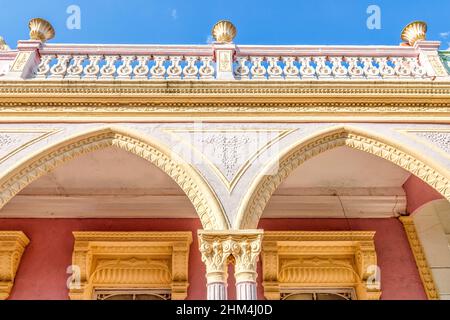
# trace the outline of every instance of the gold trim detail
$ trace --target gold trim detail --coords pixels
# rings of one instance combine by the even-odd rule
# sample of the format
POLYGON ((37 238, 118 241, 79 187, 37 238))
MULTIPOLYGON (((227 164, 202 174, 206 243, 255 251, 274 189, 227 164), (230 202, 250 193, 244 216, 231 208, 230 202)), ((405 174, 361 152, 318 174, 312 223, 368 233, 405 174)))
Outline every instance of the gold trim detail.
POLYGON ((10 70, 13 72, 22 72, 25 66, 32 54, 32 52, 30 51, 23 51, 18 53, 12 65, 10 70))
POLYGON ((291 291, 296 289, 315 288, 354 288, 358 299, 363 300, 379 300, 381 295, 377 263, 374 241, 375 232, 362 231, 326 232, 283 231, 279 232, 265 231, 262 247, 262 266, 264 293, 266 298, 270 300, 280 300, 282 291, 291 291))
POLYGON ((417 266, 424 289, 429 300, 439 300, 439 294, 435 285, 432 274, 430 270, 421 244, 417 234, 414 222, 412 217, 407 216, 399 218, 403 225, 417 266))
POLYGON ((228 223, 219 201, 210 187, 198 173, 189 165, 165 148, 161 144, 146 137, 140 137, 132 133, 114 128, 105 128, 74 137, 44 150, 19 164, 15 168, 0 178, 0 208, 4 206, 8 201, 29 184, 58 166, 81 155, 97 150, 112 146, 128 151, 149 161, 167 174, 180 186, 192 203, 205 229, 228 229, 228 223))
POLYGON ((211 169, 222 182, 230 193, 233 191, 236 185, 241 178, 252 164, 255 159, 274 144, 298 129, 285 130, 283 129, 163 129, 162 131, 170 134, 201 157, 208 165, 211 169), (206 133, 210 132, 219 133, 242 132, 280 132, 277 136, 270 140, 251 155, 239 169, 230 181, 220 169, 202 152, 191 143, 176 133, 182 133, 180 132, 197 133, 206 133))
POLYGON ((171 290, 171 297, 175 300, 181 300, 186 298, 188 285, 188 272, 189 250, 192 239, 192 232, 73 232, 75 240, 72 262, 72 271, 79 269, 79 275, 73 276, 69 293, 70 299, 75 300, 92 300, 95 289, 162 289, 171 290))
POLYGON ((29 240, 23 232, 19 231, 0 231, 0 300, 4 300, 8 298, 14 283, 15 276, 20 263, 21 258, 26 246, 29 244, 29 240))
POLYGON ((382 138, 351 128, 341 127, 327 130, 311 138, 304 139, 294 146, 283 152, 280 160, 276 159, 278 170, 276 174, 266 175, 265 172, 270 172, 275 163, 270 164, 253 183, 243 200, 233 227, 237 229, 245 228, 249 229, 257 227, 260 218, 266 205, 277 188, 289 175, 293 171, 304 162, 323 152, 339 147, 345 146, 369 153, 389 161, 397 165, 418 177, 443 195, 446 199, 450 200, 450 183, 447 170, 434 163, 430 164, 430 159, 425 160, 419 155, 414 154, 410 151, 403 151, 401 147, 388 143, 383 142, 382 138))
POLYGON ((5 133, 11 133, 15 134, 26 133, 41 133, 43 134, 31 140, 16 148, 7 154, 3 156, 0 156, 0 164, 5 161, 19 152, 32 145, 52 135, 61 131, 60 129, 53 129, 49 130, 41 129, 0 129, 0 134, 5 133))
POLYGON ((67 119, 74 119, 78 117, 113 120, 122 117, 144 118, 149 117, 167 117, 171 119, 183 116, 192 118, 193 114, 199 117, 222 117, 227 116, 236 118, 247 116, 253 119, 263 116, 278 117, 286 117, 289 121, 304 119, 305 116, 312 118, 340 119, 344 116, 353 119, 364 117, 377 121, 387 118, 394 118, 398 121, 411 121, 411 117, 431 117, 436 121, 436 117, 447 118, 450 111, 450 103, 448 97, 450 93, 450 86, 447 82, 415 81, 411 82, 385 81, 375 82, 369 81, 323 81, 319 82, 279 81, 183 81, 152 81, 148 83, 138 81, 110 82, 100 80, 94 81, 43 81, 34 80, 26 82, 10 81, 0 81, 0 113, 3 117, 34 118, 45 117, 47 122, 56 120, 49 118, 63 116, 67 119))

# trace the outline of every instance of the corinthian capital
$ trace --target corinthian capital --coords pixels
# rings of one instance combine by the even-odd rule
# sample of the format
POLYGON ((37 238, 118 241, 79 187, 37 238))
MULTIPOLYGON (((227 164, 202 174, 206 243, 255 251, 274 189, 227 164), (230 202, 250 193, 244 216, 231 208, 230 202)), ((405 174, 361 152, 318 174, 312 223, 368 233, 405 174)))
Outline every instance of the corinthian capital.
POLYGON ((203 234, 199 233, 199 243, 202 260, 206 266, 208 283, 217 282, 226 282, 227 276, 227 267, 228 259, 231 253, 231 243, 229 240, 223 239, 220 237, 214 237, 214 235, 207 234, 203 234))
POLYGON ((262 234, 258 232, 253 234, 242 236, 234 241, 236 245, 232 247, 233 249, 233 255, 235 259, 235 276, 237 282, 248 281, 256 281, 257 275, 256 268, 257 270, 257 264, 261 250, 262 234))
POLYGON ((262 230, 233 230, 221 231, 199 230, 199 244, 202 260, 206 266, 208 283, 217 282, 226 282, 227 274, 227 268, 230 258, 234 258, 235 264, 235 271, 236 281, 255 281, 257 276, 256 269, 257 263, 261 248, 261 244, 263 232, 262 230))

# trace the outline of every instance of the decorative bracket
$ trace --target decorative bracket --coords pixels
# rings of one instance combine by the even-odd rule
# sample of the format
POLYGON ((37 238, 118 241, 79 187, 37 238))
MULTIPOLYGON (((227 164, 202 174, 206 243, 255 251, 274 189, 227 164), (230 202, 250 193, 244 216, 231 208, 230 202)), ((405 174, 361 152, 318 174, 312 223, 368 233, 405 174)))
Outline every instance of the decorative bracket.
POLYGON ((23 232, 19 231, 0 231, 0 300, 4 300, 8 298, 14 283, 15 276, 23 253, 29 242, 29 240, 23 232))

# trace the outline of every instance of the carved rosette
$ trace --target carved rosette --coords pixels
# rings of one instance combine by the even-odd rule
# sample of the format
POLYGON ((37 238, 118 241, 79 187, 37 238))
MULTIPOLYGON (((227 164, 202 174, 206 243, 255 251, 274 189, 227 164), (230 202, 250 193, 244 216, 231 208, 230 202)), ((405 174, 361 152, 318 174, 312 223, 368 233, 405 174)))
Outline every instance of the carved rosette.
POLYGON ((202 261, 205 263, 207 271, 207 279, 208 283, 212 283, 219 282, 226 283, 227 279, 227 270, 229 262, 234 261, 235 265, 235 272, 236 282, 251 281, 256 281, 257 273, 256 271, 257 263, 261 248, 261 243, 263 234, 262 230, 217 231, 199 230, 199 246, 202 257, 202 261))
POLYGON ((0 300, 4 300, 8 298, 14 283, 15 276, 23 253, 29 242, 29 240, 23 232, 19 231, 0 231, 0 300))

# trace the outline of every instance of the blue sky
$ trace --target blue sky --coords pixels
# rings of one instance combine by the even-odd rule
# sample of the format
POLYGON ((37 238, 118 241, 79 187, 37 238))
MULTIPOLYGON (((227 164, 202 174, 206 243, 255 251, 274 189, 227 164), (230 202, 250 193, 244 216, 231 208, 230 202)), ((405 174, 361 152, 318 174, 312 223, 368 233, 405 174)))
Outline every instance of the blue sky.
POLYGON ((400 42, 399 35, 403 27, 409 22, 415 20, 424 20, 429 24, 428 39, 443 41, 442 49, 447 49, 450 45, 450 0, 316 0, 312 1, 294 0, 286 1, 228 0, 224 1, 204 0, 195 1, 181 0, 108 0, 42 0, 38 1, 24 0, 0 0, 0 33, 11 47, 15 47, 18 39, 28 39, 27 21, 33 17, 42 17, 48 20, 54 25, 57 35, 53 42, 76 43, 126 43, 203 44, 207 42, 211 27, 219 19, 229 19, 237 26, 238 32, 235 42, 239 44, 387 44, 394 45, 400 42), (381 30, 369 30, 365 24, 369 16, 366 12, 368 5, 377 5, 381 10, 381 30), (69 30, 66 26, 66 21, 69 16, 66 11, 70 5, 77 5, 81 11, 81 30, 69 30))

